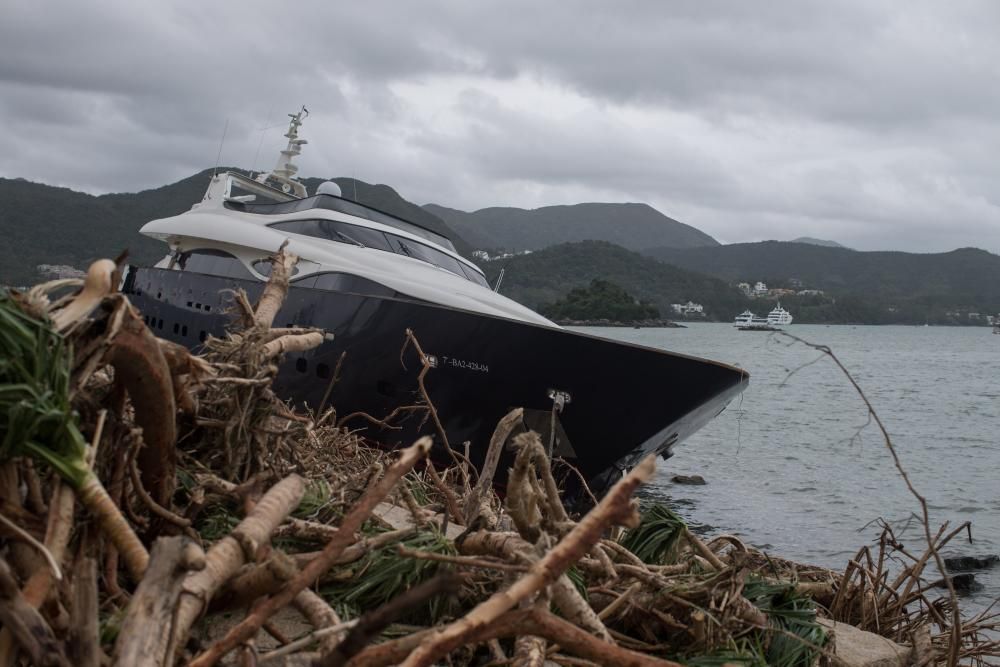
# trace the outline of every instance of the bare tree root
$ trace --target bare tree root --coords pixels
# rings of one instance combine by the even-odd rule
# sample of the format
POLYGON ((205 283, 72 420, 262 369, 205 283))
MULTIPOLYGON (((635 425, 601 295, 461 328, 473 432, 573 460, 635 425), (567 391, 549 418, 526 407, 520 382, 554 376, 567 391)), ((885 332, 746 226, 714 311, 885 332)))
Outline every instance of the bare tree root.
MULTIPOLYGON (((547 612, 532 609, 524 611, 508 611, 488 625, 479 626, 466 637, 466 643, 475 644, 498 638, 530 635, 542 637, 581 657, 602 665, 638 667, 683 667, 678 663, 658 658, 602 641, 570 623, 547 612)), ((407 664, 404 660, 418 651, 439 633, 434 628, 369 647, 357 655, 347 664, 351 667, 384 667, 397 664, 407 664)))
MULTIPOLYGON (((292 603, 297 610, 307 619, 314 629, 318 630, 339 625, 343 622, 334 609, 321 597, 310 589, 306 588, 297 594, 292 603)), ((320 648, 324 651, 332 650, 339 642, 337 635, 330 634, 320 639, 320 648)))
POLYGON ((108 353, 107 360, 114 367, 116 380, 122 383, 128 392, 135 410, 135 421, 142 428, 145 447, 139 452, 137 460, 144 486, 158 505, 165 507, 169 505, 174 491, 175 471, 176 412, 174 388, 171 371, 156 339, 133 308, 125 303, 124 319, 108 353))
POLYGON ((34 607, 24 599, 5 560, 0 559, 0 622, 11 634, 17 644, 30 658, 33 664, 47 666, 68 666, 68 662, 49 625, 34 607))
POLYGON ((266 493, 232 534, 220 540, 210 548, 206 555, 206 567, 202 570, 188 575, 185 580, 184 587, 174 622, 173 645, 176 651, 183 646, 193 623, 202 613, 215 593, 248 559, 243 545, 263 543, 280 523, 297 507, 305 491, 305 481, 295 474, 279 482, 266 493), (237 532, 243 539, 235 537, 237 532))
POLYGON ((321 345, 324 339, 323 334, 315 332, 310 333, 285 335, 266 343, 262 348, 262 357, 265 359, 270 359, 282 354, 301 352, 309 350, 321 345))
POLYGON ((238 645, 253 637, 264 623, 277 611, 291 602, 298 593, 328 569, 347 546, 357 540, 355 535, 374 510, 376 506, 386 498, 401 478, 410 471, 417 462, 425 456, 430 447, 430 439, 425 437, 401 452, 400 458, 387 470, 385 476, 370 488, 341 523, 338 532, 319 555, 312 561, 280 592, 256 606, 250 615, 191 663, 191 667, 207 667, 214 664, 223 656, 238 645))
POLYGON ((70 629, 67 641, 67 652, 73 661, 74 667, 100 667, 102 654, 100 644, 99 623, 99 594, 97 574, 97 562, 92 558, 79 558, 74 568, 73 587, 73 594, 70 612, 70 629))
POLYGON ((182 537, 159 538, 154 545, 146 575, 140 583, 128 606, 123 624, 115 647, 114 660, 115 665, 167 665, 172 662, 171 641, 172 622, 185 577, 189 571, 198 571, 205 568, 205 554, 197 545, 182 537))
POLYGON ((489 509, 483 507, 483 498, 492 485, 496 470, 504 445, 512 432, 523 419, 523 408, 515 408, 500 420, 491 438, 485 459, 476 484, 466 502, 464 519, 466 525, 470 525, 474 519, 489 509))
POLYGON ((461 577, 453 573, 445 572, 399 595, 391 601, 362 616, 344 639, 331 651, 323 653, 322 657, 314 663, 315 667, 341 667, 375 638, 384 628, 409 611, 423 605, 429 600, 442 595, 457 594, 463 582, 461 577))
POLYGON ((283 242, 277 253, 272 259, 272 267, 271 274, 255 310, 253 318, 254 324, 265 329, 270 328, 287 295, 289 283, 293 268, 298 260, 297 256, 284 250, 287 242, 283 242))
POLYGON ((467 636, 485 626, 529 596, 551 583, 598 542, 604 530, 614 524, 638 525, 638 512, 629 499, 636 488, 651 477, 656 469, 652 457, 647 457, 608 492, 604 499, 573 528, 568 534, 534 565, 529 573, 517 581, 508 589, 498 592, 457 621, 437 631, 434 636, 412 653, 402 665, 406 667, 427 666, 464 643, 467 636))

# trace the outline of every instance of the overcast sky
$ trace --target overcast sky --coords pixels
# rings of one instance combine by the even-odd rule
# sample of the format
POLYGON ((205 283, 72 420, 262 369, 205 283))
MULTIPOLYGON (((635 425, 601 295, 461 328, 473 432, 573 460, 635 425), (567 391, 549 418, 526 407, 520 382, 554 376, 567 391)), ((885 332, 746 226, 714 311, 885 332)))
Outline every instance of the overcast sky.
POLYGON ((301 175, 348 176, 391 185, 409 200, 470 210, 497 205, 530 207, 586 201, 640 201, 727 242, 816 236, 861 249, 946 250, 969 245, 1000 252, 1000 3, 993 0, 939 2, 817 1, 527 2, 407 1, 393 2, 101 2, 5 0, 0 21, 0 176, 20 177, 95 193, 140 190, 172 182, 213 164, 228 119, 221 163, 270 168, 282 143, 285 114, 308 105, 301 175))

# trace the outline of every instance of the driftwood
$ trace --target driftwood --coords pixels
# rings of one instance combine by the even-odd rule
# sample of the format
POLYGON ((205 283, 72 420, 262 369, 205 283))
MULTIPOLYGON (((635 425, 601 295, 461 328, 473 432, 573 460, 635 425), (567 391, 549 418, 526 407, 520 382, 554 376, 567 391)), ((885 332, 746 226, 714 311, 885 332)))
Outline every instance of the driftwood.
MULTIPOLYGON (((569 623, 547 612, 532 609, 527 611, 508 611, 488 625, 484 625, 471 632, 466 638, 469 643, 485 642, 492 638, 513 637, 528 635, 542 637, 561 646, 584 659, 590 660, 600 665, 623 665, 638 667, 683 667, 679 663, 654 657, 605 642, 569 623)), ((404 660, 416 652, 438 633, 434 628, 398 639, 368 647, 349 662, 350 667, 386 667, 397 664, 406 664, 404 660)))
POLYGON ((114 663, 121 666, 134 665, 170 665, 173 660, 171 627, 185 578, 189 572, 202 570, 205 566, 205 555, 201 548, 184 537, 159 538, 153 547, 147 572, 129 603, 114 654, 114 663))
POLYGON ((98 260, 89 267, 81 292, 65 307, 55 312, 51 317, 56 330, 64 332, 76 324, 92 312, 107 295, 111 294, 114 288, 113 279, 116 269, 115 263, 109 260, 98 260))
POLYGON ((74 567, 73 596, 70 612, 70 629, 67 645, 67 653, 75 667, 98 667, 101 663, 101 652, 99 632, 99 595, 96 560, 92 558, 80 558, 74 567))
POLYGON ((321 657, 313 663, 315 667, 342 667, 376 637, 383 629, 410 610, 419 607, 432 598, 441 595, 458 593, 462 583, 462 578, 450 572, 446 572, 407 591, 381 607, 365 614, 349 632, 345 638, 330 650, 324 652, 321 657))
POLYGON ((253 321, 256 326, 266 329, 270 328, 278 312, 283 304, 288 291, 289 280, 292 274, 292 270, 298 260, 297 256, 285 251, 286 241, 280 247, 277 254, 272 259, 272 273, 254 311, 253 321))
POLYGON ((34 664, 42 666, 68 666, 69 664, 49 625, 37 610, 24 599, 5 560, 0 559, 0 621, 5 629, 9 630, 16 643, 30 658, 34 664))
MULTIPOLYGON (((338 614, 322 597, 309 588, 304 588, 292 600, 293 605, 309 622, 317 630, 337 626, 342 622, 338 614)), ((326 651, 332 650, 339 644, 339 638, 331 633, 320 640, 320 648, 326 651)))
POLYGON ((478 480, 469 497, 466 507, 465 522, 469 526, 476 517, 488 511, 488 507, 484 507, 482 501, 484 497, 491 488, 497 467, 504 445, 512 432, 523 420, 523 408, 515 408, 499 422, 491 438, 485 459, 478 480))
POLYGON ((305 484, 301 477, 293 475, 284 479, 269 490, 256 505, 247 517, 238 525, 234 535, 227 536, 212 546, 206 554, 206 567, 200 571, 189 574, 184 583, 184 594, 181 598, 174 624, 173 645, 177 651, 183 646, 193 623, 201 614, 214 594, 248 559, 243 544, 259 544, 265 542, 273 531, 299 503, 305 491, 305 484), (242 539, 236 538, 237 531, 242 539))
POLYGON ((262 355, 266 360, 281 354, 300 352, 312 349, 319 346, 324 341, 323 334, 316 332, 299 334, 291 334, 279 337, 266 343, 262 349, 262 355))
MULTIPOLYGON (((46 528, 45 547, 50 555, 57 563, 62 561, 72 532, 75 495, 71 487, 55 480, 53 488, 46 528)), ((36 609, 40 607, 48 595, 53 583, 53 572, 48 568, 41 567, 35 570, 25 584, 22 593, 26 601, 36 609)), ((5 626, 0 632, 0 665, 9 664, 13 657, 13 638, 5 626)))
POLYGON ((284 352, 309 349, 325 340, 322 330, 271 327, 283 303, 295 258, 281 249, 256 309, 240 291, 232 294, 243 328, 206 340, 202 358, 153 336, 120 293, 109 264, 96 265, 82 293, 50 300, 51 289, 73 287, 75 282, 50 283, 13 299, 31 314, 56 317, 73 351, 70 398, 81 433, 93 434, 85 463, 98 486, 79 491, 89 510, 74 524, 75 493, 41 459, 0 461, 0 540, 14 572, 2 570, 0 666, 21 656, 65 665, 63 653, 79 667, 115 664, 177 664, 204 650, 191 664, 348 665, 591 664, 675 666, 667 657, 705 655, 724 647, 757 646, 739 659, 763 661, 758 649, 790 641, 808 656, 837 661, 818 624, 796 632, 779 628, 771 605, 792 596, 803 620, 817 612, 902 643, 912 642, 915 664, 984 663, 1000 653, 997 618, 986 612, 958 624, 955 598, 935 597, 925 576, 944 546, 967 526, 932 533, 925 551, 907 550, 886 523, 877 545, 861 548, 842 573, 804 566, 759 551, 728 535, 703 541, 656 507, 645 513, 641 528, 624 535, 613 526, 636 523, 633 489, 652 472, 652 461, 643 462, 583 516, 565 511, 548 452, 537 433, 519 433, 524 413, 514 408, 497 426, 479 470, 458 450, 450 467, 436 467, 426 460, 427 439, 399 455, 371 449, 345 426, 356 416, 390 429, 398 416, 423 416, 444 444, 448 435, 424 383, 434 366, 411 330, 406 331, 400 363, 410 345, 417 352, 416 403, 382 415, 337 415, 335 405, 308 412, 280 402, 270 388, 284 352), (207 647, 187 639, 207 615, 234 609, 246 610, 247 617, 207 647), (505 446, 512 439, 515 458, 504 504, 491 488, 505 446), (180 536, 157 541, 151 561, 145 546, 157 531, 182 531, 209 547, 202 559, 180 536), (294 607, 313 627, 299 636, 276 622, 274 613, 294 607), (98 608, 118 643, 101 646, 96 621, 98 608), (109 541, 102 530, 125 527, 129 533, 109 541), (266 632, 283 646, 262 652, 266 632), (345 621, 331 605, 345 604, 345 621), (122 562, 134 578, 122 577, 122 562), (44 567, 38 553, 52 556, 44 567))
POLYGON ((655 470, 652 458, 647 458, 612 488, 601 502, 555 546, 532 567, 531 571, 506 590, 498 592, 457 621, 443 628, 411 654, 403 664, 406 667, 429 665, 466 641, 469 636, 554 580, 598 542, 604 530, 613 525, 635 525, 638 521, 637 509, 630 501, 632 494, 639 485, 650 478, 655 470))
POLYGON ((176 410, 171 370, 155 337, 145 325, 140 315, 130 305, 125 304, 122 324, 108 353, 107 360, 114 367, 116 381, 121 382, 127 391, 134 407, 136 424, 142 428, 144 446, 137 457, 143 485, 155 502, 162 506, 169 506, 174 489, 175 471, 176 410))
POLYGON ((291 556, 280 551, 273 551, 264 562, 245 566, 238 574, 228 581, 222 589, 213 597, 209 608, 210 612, 247 607, 260 597, 270 595, 281 589, 299 571, 295 561, 291 556))
POLYGON ((221 657, 241 643, 253 637, 263 624, 277 611, 291 602, 299 592, 326 571, 349 544, 355 541, 354 535, 371 515, 376 506, 386 498, 398 482, 420 460, 425 458, 430 448, 430 438, 425 437, 402 452, 398 461, 392 465, 381 480, 367 492, 341 523, 339 531, 330 541, 321 553, 312 561, 279 593, 257 606, 249 616, 191 663, 191 667, 205 667, 215 664, 221 657))

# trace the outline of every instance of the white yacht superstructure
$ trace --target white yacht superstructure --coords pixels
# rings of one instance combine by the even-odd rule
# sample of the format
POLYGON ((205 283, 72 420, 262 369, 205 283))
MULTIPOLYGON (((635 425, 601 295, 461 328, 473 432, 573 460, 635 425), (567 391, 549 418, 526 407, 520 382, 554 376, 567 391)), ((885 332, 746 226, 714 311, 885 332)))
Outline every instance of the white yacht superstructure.
POLYGON ((772 326, 779 326, 792 324, 793 316, 788 311, 781 307, 780 301, 775 308, 768 314, 767 323, 772 326))

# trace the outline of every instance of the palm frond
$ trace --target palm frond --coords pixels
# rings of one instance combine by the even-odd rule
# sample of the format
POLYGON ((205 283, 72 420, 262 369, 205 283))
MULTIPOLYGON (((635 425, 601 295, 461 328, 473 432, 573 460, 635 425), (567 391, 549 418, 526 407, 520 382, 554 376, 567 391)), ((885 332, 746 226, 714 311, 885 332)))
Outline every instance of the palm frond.
MULTIPOLYGON (((326 586, 320 592, 335 605, 344 605, 364 610, 374 609, 433 576, 442 564, 434 561, 400 556, 395 544, 370 552, 358 563, 351 566, 352 574, 349 581, 326 586)), ((420 533, 398 544, 414 550, 451 555, 455 553, 452 543, 434 529, 420 533)), ((441 598, 430 600, 427 611, 431 619, 437 620, 444 610, 441 598)))
POLYGON ((0 462, 19 456, 30 456, 48 464, 74 486, 79 487, 87 477, 88 471, 84 461, 86 442, 79 430, 70 403, 70 369, 72 353, 64 338, 46 322, 28 316, 9 298, 0 298, 0 434, 0 462))
POLYGON ((681 538, 687 524, 675 513, 663 505, 653 504, 642 513, 640 524, 624 534, 620 541, 622 545, 631 551, 644 562, 652 564, 669 564, 675 562, 681 538))
POLYGON ((297 508, 293 512, 293 516, 303 519, 312 519, 316 517, 325 509, 329 506, 332 500, 332 488, 326 480, 321 478, 310 479, 307 485, 305 493, 297 508))
POLYGON ((794 667, 813 664, 821 652, 816 648, 825 646, 829 638, 824 628, 817 622, 815 602, 810 598, 796 593, 794 585, 769 583, 761 580, 750 579, 744 586, 743 595, 768 616, 771 627, 782 632, 772 632, 766 653, 767 664, 776 667, 794 667))

